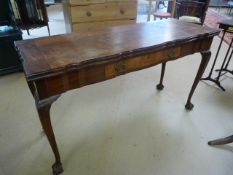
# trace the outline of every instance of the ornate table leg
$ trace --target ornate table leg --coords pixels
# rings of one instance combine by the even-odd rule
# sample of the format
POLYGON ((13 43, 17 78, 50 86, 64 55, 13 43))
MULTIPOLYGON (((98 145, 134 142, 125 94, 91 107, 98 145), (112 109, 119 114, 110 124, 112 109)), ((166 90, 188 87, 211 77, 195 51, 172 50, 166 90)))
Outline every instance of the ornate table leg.
POLYGON ((158 90, 162 90, 164 88, 163 81, 165 71, 166 63, 165 61, 164 63, 162 63, 161 75, 159 84, 156 86, 158 90))
POLYGON ((63 170, 62 166, 58 149, 56 142, 54 133, 52 127, 50 117, 50 110, 52 103, 60 96, 55 96, 48 99, 41 101, 37 103, 37 109, 39 116, 40 121, 44 131, 46 135, 52 149, 55 157, 55 162, 52 167, 53 171, 53 175, 57 175, 63 172, 63 170))
POLYGON ((227 137, 214 140, 208 142, 208 145, 221 145, 226 144, 233 143, 233 135, 227 137))
POLYGON ((209 61, 211 54, 212 53, 208 50, 209 51, 203 51, 201 52, 202 58, 198 71, 193 84, 188 97, 185 107, 186 109, 190 110, 195 106, 191 103, 191 99, 194 92, 202 76, 209 61))

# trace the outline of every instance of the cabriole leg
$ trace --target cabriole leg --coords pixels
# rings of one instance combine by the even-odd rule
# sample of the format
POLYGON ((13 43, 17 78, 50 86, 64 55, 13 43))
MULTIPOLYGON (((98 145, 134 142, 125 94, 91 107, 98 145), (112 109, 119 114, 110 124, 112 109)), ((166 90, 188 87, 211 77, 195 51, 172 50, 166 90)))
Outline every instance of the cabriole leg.
POLYGON ((46 135, 50 145, 53 151, 55 158, 55 162, 52 167, 53 171, 53 175, 57 175, 63 172, 63 170, 62 166, 58 149, 56 142, 54 133, 52 127, 51 123, 50 114, 51 103, 44 105, 37 105, 37 109, 39 116, 40 121, 44 131, 46 135))
POLYGON ((165 61, 164 63, 162 63, 161 75, 159 84, 156 86, 158 90, 162 90, 164 88, 163 81, 165 71, 166 63, 165 61))
POLYGON ((201 52, 202 58, 198 71, 193 84, 188 97, 185 107, 188 111, 189 110, 193 109, 194 105, 191 103, 191 99, 194 92, 204 72, 209 61, 211 54, 212 53, 208 50, 209 51, 203 51, 201 52))

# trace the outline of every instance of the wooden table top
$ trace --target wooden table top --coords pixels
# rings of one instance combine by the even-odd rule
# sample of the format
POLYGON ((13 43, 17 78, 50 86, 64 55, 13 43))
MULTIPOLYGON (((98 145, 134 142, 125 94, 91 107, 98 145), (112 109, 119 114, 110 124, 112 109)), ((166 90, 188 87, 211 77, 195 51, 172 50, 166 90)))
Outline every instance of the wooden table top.
POLYGON ((105 62, 131 57, 142 54, 154 52, 173 45, 205 37, 211 37, 220 31, 218 30, 194 24, 182 22, 174 19, 169 19, 151 23, 130 24, 126 25, 93 30, 88 32, 67 34, 28 40, 18 41, 15 44, 19 51, 22 58, 25 74, 28 79, 37 79, 41 76, 54 74, 61 71, 66 71, 72 69, 76 69, 93 64, 97 64, 101 62, 105 62))

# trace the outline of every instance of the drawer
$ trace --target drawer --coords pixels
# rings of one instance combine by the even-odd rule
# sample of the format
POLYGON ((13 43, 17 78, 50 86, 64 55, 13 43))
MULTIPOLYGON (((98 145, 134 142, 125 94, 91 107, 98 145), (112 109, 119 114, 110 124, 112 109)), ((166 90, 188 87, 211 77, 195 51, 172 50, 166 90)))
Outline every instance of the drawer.
POLYGON ((86 5, 91 4, 104 3, 107 1, 105 0, 69 0, 69 2, 71 6, 76 5, 86 5))
POLYGON ((69 2, 71 6, 78 5, 84 5, 95 4, 109 2, 137 2, 137 0, 69 0, 69 2))
POLYGON ((181 56, 181 49, 180 47, 177 47, 166 50, 164 50, 149 54, 148 55, 140 56, 135 57, 123 60, 116 63, 109 64, 105 66, 105 77, 107 78, 111 78, 129 72, 138 70, 156 65, 161 63, 167 61, 178 58, 181 56))
POLYGON ((113 21, 94 22, 80 23, 74 23, 73 26, 73 32, 77 32, 86 31, 90 30, 94 28, 98 28, 114 26, 128 24, 136 23, 136 20, 115 20, 113 21))
POLYGON ((172 60, 177 58, 181 56, 181 47, 173 47, 169 49, 168 49, 163 52, 164 56, 165 59, 168 60, 172 60))
POLYGON ((132 19, 136 19, 137 6, 137 2, 108 2, 110 3, 97 4, 78 6, 72 6, 71 9, 71 19, 72 23, 85 22, 99 21, 112 20, 117 20, 132 19))

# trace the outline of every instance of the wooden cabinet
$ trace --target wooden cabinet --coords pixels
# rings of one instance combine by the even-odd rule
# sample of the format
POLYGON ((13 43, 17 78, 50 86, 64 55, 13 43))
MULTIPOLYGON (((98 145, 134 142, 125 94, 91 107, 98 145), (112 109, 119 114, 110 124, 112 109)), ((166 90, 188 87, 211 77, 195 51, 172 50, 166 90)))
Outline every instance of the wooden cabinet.
POLYGON ((137 0, 67 0, 63 5, 65 17, 67 33, 73 31, 74 32, 85 31, 95 28, 107 26, 111 26, 132 23, 136 23, 137 7, 137 0))

